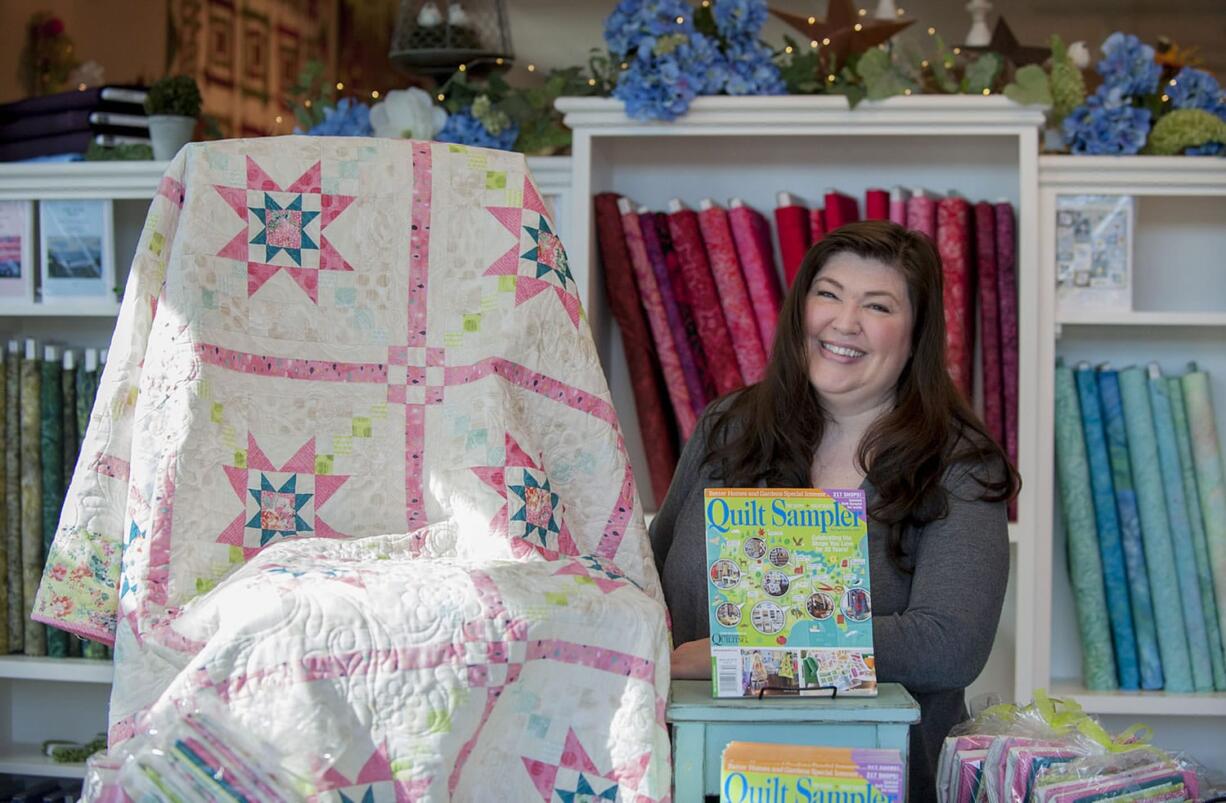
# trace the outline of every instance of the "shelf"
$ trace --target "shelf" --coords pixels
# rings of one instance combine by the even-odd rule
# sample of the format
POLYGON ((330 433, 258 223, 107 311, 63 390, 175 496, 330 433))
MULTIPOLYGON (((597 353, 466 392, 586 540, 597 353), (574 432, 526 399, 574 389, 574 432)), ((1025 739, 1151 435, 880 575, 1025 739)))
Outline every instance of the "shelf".
POLYGON ((107 299, 75 299, 65 298, 47 302, 24 302, 0 304, 0 316, 7 317, 113 317, 118 315, 120 308, 120 302, 107 299))
POLYGON ((881 101, 864 102, 851 110, 843 96, 788 96, 696 97, 685 115, 668 123, 627 118, 622 101, 609 98, 568 97, 559 99, 555 105, 563 113, 566 126, 599 136, 639 136, 740 135, 766 137, 821 133, 851 136, 871 134, 903 137, 917 134, 996 135, 1027 129, 1033 131, 1043 126, 1044 117, 1041 109, 1020 106, 1002 96, 932 95, 893 98, 881 101))
POLYGON ((1207 327, 1226 326, 1226 312, 1219 311, 1201 312, 1171 311, 1105 311, 1088 310, 1078 311, 1058 312, 1056 318, 1057 327, 1064 326, 1153 326, 1176 327, 1207 327))
POLYGON ((58 763, 43 754, 38 745, 13 744, 0 748, 0 773, 6 774, 79 779, 84 778, 87 766, 83 763, 58 763))
POLYGON ((1062 193, 1198 196, 1203 195, 1226 195, 1226 160, 1212 157, 1104 156, 1082 156, 1055 155, 1038 157, 1040 188, 1055 190, 1062 193))
POLYGON ((26 680, 108 684, 112 682, 113 674, 113 665, 112 661, 80 658, 53 658, 13 655, 0 657, 0 678, 26 680))
POLYGON ((1226 717, 1226 693, 1177 694, 1158 691, 1136 692, 1125 691, 1111 692, 1089 692, 1077 681, 1052 681, 1050 693, 1054 697, 1074 699, 1080 703, 1085 711, 1092 714, 1110 715, 1163 716, 1215 716, 1226 717))

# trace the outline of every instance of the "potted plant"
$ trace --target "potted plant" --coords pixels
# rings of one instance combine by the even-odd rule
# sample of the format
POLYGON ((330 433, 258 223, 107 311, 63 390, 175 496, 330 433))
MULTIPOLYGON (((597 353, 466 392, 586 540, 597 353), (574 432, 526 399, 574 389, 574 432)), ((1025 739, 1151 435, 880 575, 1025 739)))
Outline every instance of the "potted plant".
POLYGON ((145 110, 149 117, 149 126, 154 158, 158 160, 168 160, 174 157, 180 148, 191 140, 202 103, 201 95, 194 79, 185 75, 164 77, 152 85, 145 101, 145 110))

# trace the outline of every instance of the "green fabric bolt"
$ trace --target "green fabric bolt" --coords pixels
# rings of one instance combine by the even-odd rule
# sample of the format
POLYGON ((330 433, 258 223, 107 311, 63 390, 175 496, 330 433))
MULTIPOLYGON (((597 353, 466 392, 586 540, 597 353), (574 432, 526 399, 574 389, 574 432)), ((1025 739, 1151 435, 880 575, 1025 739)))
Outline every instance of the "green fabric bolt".
POLYGON ((1208 374, 1192 364, 1182 380, 1200 506, 1215 589, 1218 620, 1222 638, 1226 641, 1226 487, 1220 443, 1215 421, 1208 374))
POLYGON ((26 655, 41 656, 46 654, 46 627, 31 620, 35 596, 44 568, 44 552, 42 528, 42 480, 40 414, 41 399, 40 362, 29 348, 20 366, 21 384, 21 427, 21 521, 22 543, 24 649, 26 655))
MULTIPOLYGON (((49 349, 41 366, 40 407, 40 426, 42 450, 42 503, 41 507, 44 556, 49 552, 55 535, 64 498, 63 467, 63 400, 61 390, 61 378, 62 370, 57 354, 49 349)), ((66 657, 68 653, 68 633, 55 628, 47 628, 46 639, 47 654, 52 657, 66 657)))
POLYGON ((77 422, 77 432, 79 445, 84 440, 98 387, 98 370, 88 371, 84 362, 78 366, 76 374, 76 387, 75 398, 77 422))
POLYGON ((1164 689, 1169 692, 1190 693, 1194 691, 1190 654, 1167 511, 1167 504, 1162 480, 1156 435, 1146 374, 1142 369, 1131 367, 1120 371, 1119 378, 1130 454, 1152 596, 1158 622, 1158 641, 1165 681, 1164 689))
POLYGON ((1058 362, 1056 367, 1055 396, 1055 438, 1058 476, 1068 547, 1068 562, 1083 650, 1083 674, 1086 688, 1095 691, 1115 690, 1118 686, 1094 511, 1092 503, 1089 469, 1078 399, 1072 369, 1058 362))
POLYGON ((1191 528, 1198 583, 1200 592, 1212 666, 1214 688, 1218 691, 1226 691, 1226 655, 1223 651, 1222 635, 1219 628, 1217 606, 1214 594, 1214 585, 1202 513, 1200 508, 1189 426, 1182 384, 1180 378, 1170 377, 1167 381, 1176 436, 1186 503, 1191 528))
POLYGON ((5 482, 2 489, 5 499, 5 519, 7 548, 9 561, 7 569, 7 588, 9 651, 21 653, 24 649, 24 610, 21 511, 20 408, 20 380, 19 357, 13 343, 5 355, 5 372, 4 393, 6 400, 3 422, 5 445, 5 482))

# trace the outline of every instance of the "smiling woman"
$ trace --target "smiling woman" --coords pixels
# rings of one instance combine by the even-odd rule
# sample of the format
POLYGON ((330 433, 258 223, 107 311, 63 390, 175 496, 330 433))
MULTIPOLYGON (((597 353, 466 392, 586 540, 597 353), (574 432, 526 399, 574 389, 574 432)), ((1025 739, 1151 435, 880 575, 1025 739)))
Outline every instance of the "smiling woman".
MULTIPOLYGON (((923 720, 911 733, 910 801, 936 800, 933 775, 940 744, 951 727, 966 716, 963 690, 982 670, 995 634, 1009 570, 1005 501, 1017 492, 1020 479, 951 380, 946 368, 941 264, 933 244, 925 236, 885 221, 854 223, 832 232, 808 252, 783 306, 769 366, 763 381, 712 404, 685 448, 666 499, 651 527, 652 544, 673 622, 675 677, 707 677, 711 668, 707 603, 703 489, 714 487, 782 487, 864 488, 868 502, 874 645, 878 681, 902 683, 920 702, 923 720)), ((851 600, 867 615, 869 600, 851 600)), ((833 600, 812 600, 816 612, 833 600)))

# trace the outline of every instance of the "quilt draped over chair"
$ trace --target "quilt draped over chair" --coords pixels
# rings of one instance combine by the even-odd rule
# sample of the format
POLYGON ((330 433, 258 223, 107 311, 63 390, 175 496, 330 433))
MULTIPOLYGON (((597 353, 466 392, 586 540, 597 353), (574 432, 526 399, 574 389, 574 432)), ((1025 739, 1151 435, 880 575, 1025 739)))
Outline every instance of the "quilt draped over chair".
POLYGON ((35 619, 116 646, 109 738, 113 748, 135 735, 149 714, 214 699, 314 783, 320 799, 417 800, 663 800, 669 793, 668 743, 664 720, 669 644, 662 598, 620 429, 556 227, 521 155, 444 144, 376 139, 287 137, 190 145, 172 162, 162 180, 137 248, 101 388, 37 599, 35 619))

